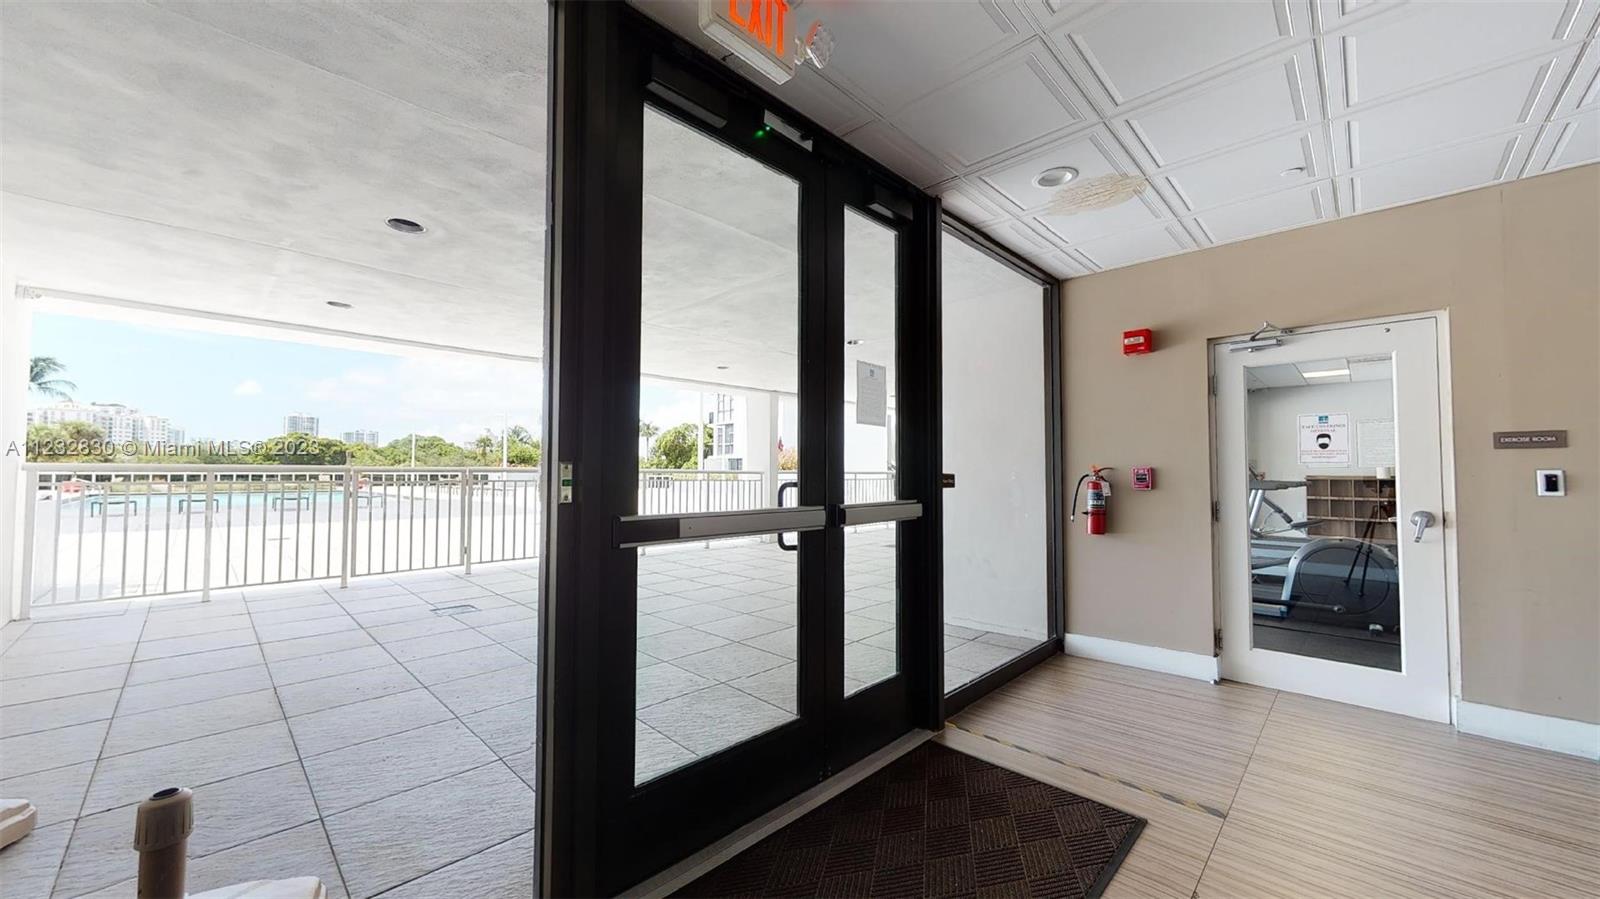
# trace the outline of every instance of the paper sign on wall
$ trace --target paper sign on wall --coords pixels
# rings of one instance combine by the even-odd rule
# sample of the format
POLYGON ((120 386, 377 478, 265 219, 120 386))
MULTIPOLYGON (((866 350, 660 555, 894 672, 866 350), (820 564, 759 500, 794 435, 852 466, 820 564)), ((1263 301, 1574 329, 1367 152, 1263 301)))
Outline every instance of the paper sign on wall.
POLYGON ((1299 463, 1306 464, 1349 465, 1351 460, 1349 417, 1347 413, 1300 414, 1297 418, 1297 440, 1299 463))
POLYGON ((872 364, 864 361, 858 361, 856 365, 856 422, 860 424, 883 426, 887 426, 887 379, 885 366, 872 364))
POLYGON ((1365 419, 1357 421, 1357 436, 1360 465, 1367 468, 1383 466, 1391 467, 1396 466, 1395 423, 1392 419, 1365 419))

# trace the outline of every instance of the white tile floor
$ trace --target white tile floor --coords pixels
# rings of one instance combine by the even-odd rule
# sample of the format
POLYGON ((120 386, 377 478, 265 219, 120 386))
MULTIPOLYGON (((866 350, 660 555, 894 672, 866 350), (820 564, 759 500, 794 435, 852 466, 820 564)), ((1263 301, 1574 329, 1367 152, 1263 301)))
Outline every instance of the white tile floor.
MULTIPOLYGON (((0 630, 0 795, 29 797, 40 813, 37 832, 0 854, 4 899, 132 896, 132 808, 153 790, 178 783, 196 789, 197 830, 190 844, 190 888, 197 890, 260 877, 316 874, 337 897, 527 896, 532 880, 537 564, 526 562, 479 567, 470 578, 451 570, 357 580, 346 590, 329 581, 230 591, 203 605, 192 597, 54 608, 0 630)), ((645 780, 792 718, 795 706, 795 555, 761 542, 651 551, 641 557, 637 652, 637 774, 645 780)), ((893 544, 885 530, 847 535, 846 674, 851 689, 894 672, 893 544)), ((950 626, 946 639, 948 688, 1014 657, 1034 641, 950 626)))
POLYGON ((338 896, 528 896, 532 886, 536 566, 530 562, 480 568, 470 579, 452 571, 358 580, 348 589, 309 583, 229 592, 202 606, 193 598, 89 605, 77 610, 52 609, 0 631, 0 794, 31 798, 40 813, 37 832, 0 854, 0 893, 7 898, 132 896, 136 859, 130 848, 133 806, 156 788, 179 783, 196 791, 196 831, 190 841, 190 888, 194 891, 262 877, 315 874, 338 896))

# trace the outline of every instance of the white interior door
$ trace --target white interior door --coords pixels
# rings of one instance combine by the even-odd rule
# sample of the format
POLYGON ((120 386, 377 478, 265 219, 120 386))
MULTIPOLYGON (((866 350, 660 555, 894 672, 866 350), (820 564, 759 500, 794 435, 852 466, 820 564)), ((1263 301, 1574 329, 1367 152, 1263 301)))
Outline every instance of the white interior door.
POLYGON ((1449 721, 1449 672, 1437 320, 1421 319, 1283 335, 1281 345, 1243 352, 1220 343, 1215 350, 1219 581, 1223 624, 1222 675, 1237 680, 1438 721, 1449 721))

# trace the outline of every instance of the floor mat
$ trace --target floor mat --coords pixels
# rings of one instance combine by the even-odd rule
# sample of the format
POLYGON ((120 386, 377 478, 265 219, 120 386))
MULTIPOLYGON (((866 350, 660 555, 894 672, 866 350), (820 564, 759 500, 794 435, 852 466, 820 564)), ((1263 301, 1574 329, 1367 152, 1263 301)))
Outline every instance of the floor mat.
POLYGON ((841 897, 1051 897, 1057 899, 1100 896, 1145 824, 1144 820, 929 741, 833 799, 726 862, 675 894, 686 897, 836 896, 841 897))

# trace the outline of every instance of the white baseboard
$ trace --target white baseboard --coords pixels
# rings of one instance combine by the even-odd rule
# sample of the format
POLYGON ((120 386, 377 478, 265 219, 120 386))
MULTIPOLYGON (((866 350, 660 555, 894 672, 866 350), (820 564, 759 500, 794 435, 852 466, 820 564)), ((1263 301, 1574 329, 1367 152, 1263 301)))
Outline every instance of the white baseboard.
POLYGON ((1600 724, 1578 721, 1456 700, 1456 727, 1461 732, 1600 761, 1600 724))
POLYGON ((1220 681, 1218 660, 1212 656, 1119 641, 1087 635, 1069 634, 1064 636, 1066 654, 1202 680, 1214 683, 1220 681))

